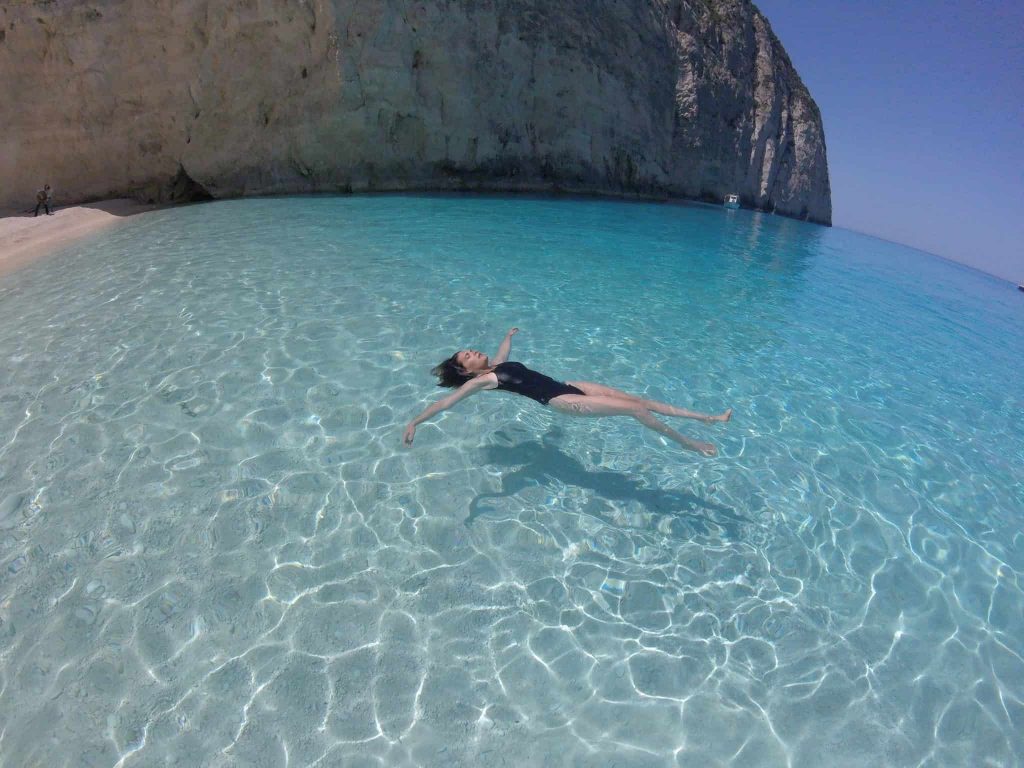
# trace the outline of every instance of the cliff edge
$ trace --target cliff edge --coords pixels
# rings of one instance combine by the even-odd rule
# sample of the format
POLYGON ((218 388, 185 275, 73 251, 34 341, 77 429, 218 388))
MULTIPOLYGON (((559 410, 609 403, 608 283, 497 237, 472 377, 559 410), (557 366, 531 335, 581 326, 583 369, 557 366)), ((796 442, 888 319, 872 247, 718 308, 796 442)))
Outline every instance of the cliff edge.
POLYGON ((60 203, 124 196, 160 201, 275 193, 429 189, 551 190, 681 197, 717 201, 736 191, 745 205, 828 224, 832 211, 821 114, 764 17, 748 0, 142 0, 7 0, 0 11, 0 205, 28 205, 44 180, 55 186, 60 203))

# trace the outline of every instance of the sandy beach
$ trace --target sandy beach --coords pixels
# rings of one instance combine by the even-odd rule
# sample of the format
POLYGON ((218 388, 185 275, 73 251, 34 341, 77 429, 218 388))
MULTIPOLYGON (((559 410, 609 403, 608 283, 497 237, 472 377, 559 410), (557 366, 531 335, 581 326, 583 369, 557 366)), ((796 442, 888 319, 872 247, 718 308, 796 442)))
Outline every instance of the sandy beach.
POLYGON ((48 255, 80 238, 124 221, 129 217, 153 210, 159 206, 142 204, 130 199, 114 199, 56 209, 51 216, 41 214, 37 217, 23 211, 0 211, 0 277, 48 255))

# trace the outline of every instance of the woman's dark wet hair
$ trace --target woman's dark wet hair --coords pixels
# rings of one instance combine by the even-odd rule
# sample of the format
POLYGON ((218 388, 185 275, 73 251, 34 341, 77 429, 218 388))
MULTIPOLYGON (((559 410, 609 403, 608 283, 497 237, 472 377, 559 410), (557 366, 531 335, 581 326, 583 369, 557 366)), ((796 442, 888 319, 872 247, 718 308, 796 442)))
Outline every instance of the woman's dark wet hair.
POLYGON ((458 363, 457 360, 458 351, 452 356, 433 368, 431 373, 439 378, 438 386, 452 388, 456 388, 473 378, 466 373, 458 363))

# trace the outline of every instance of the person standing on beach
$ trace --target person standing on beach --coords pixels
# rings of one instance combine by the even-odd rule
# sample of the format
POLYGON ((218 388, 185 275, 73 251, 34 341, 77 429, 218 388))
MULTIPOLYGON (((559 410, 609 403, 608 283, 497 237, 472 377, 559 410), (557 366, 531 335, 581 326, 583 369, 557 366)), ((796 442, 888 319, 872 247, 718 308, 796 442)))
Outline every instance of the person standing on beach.
POLYGON ((36 197, 37 203, 35 209, 34 216, 38 216, 40 207, 44 206, 47 215, 52 215, 51 205, 52 203, 52 190, 49 184, 45 184, 43 188, 37 191, 36 197))

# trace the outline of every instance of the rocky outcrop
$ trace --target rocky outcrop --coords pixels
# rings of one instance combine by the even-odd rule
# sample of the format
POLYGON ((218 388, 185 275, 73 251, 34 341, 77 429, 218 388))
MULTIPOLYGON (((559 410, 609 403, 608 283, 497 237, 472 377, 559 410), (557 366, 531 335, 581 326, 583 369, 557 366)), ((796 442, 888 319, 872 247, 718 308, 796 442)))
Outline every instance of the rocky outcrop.
POLYGON ((719 200, 733 191, 748 205, 829 224, 832 215, 821 115, 764 17, 746 0, 117 0, 7 0, 0 10, 0 204, 26 204, 45 179, 65 202, 128 195, 159 201, 274 193, 425 189, 556 190, 719 200))

